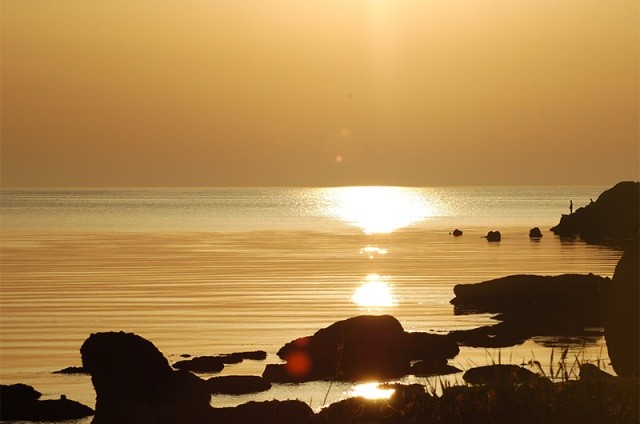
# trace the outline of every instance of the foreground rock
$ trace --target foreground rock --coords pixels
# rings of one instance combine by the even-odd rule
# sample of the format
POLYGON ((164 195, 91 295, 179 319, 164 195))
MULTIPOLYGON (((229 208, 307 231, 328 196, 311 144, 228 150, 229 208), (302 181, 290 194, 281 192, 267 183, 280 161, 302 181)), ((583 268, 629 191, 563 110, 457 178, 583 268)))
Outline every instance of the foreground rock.
POLYGON ((349 381, 378 380, 401 377, 410 373, 410 360, 434 360, 454 357, 460 350, 451 337, 424 333, 407 333, 393 316, 360 316, 337 322, 316 332, 314 335, 300 338, 289 342, 278 351, 277 355, 288 363, 284 364, 268 364, 262 376, 271 382, 297 382, 335 379, 349 381))
POLYGON ((257 424, 306 424, 314 422, 314 414, 312 409, 305 403, 298 400, 288 400, 284 401, 273 400, 261 402, 249 402, 236 407, 222 408, 215 408, 212 422, 230 424, 244 424, 248 423, 257 424))
POLYGON ((474 284, 459 284, 454 287, 455 298, 451 302, 455 307, 455 314, 480 313, 500 313, 496 318, 503 322, 496 325, 470 330, 452 332, 451 334, 460 344, 477 347, 506 347, 521 343, 534 336, 584 335, 586 327, 603 327, 607 315, 609 291, 611 283, 610 279, 594 275, 565 274, 558 276, 514 275, 474 284))
POLYGON ((625 252, 617 265, 614 273, 609 301, 609 311, 607 323, 605 329, 605 334, 608 351, 614 369, 619 376, 638 376, 638 372, 640 360, 640 283, 640 254, 636 240, 625 252))
POLYGON ((418 385, 405 386, 393 385, 396 391, 389 399, 349 398, 326 407, 317 414, 314 423, 323 424, 348 422, 356 424, 373 423, 437 423, 444 424, 477 423, 554 423, 573 424, 596 423, 615 423, 636 424, 638 420, 638 386, 636 382, 616 378, 588 379, 553 384, 549 379, 532 374, 525 378, 484 383, 472 386, 447 386, 441 396, 426 392, 424 386, 418 385))
POLYGON ((96 407, 94 423, 142 423, 146 422, 163 423, 202 423, 211 420, 210 393, 205 381, 187 371, 173 371, 167 360, 152 343, 132 333, 116 332, 92 334, 80 348, 83 366, 90 374, 96 393, 96 407))
POLYGON ((610 189, 602 193, 596 201, 584 207, 579 208, 571 215, 562 215, 559 224, 551 228, 554 234, 561 236, 578 236, 589 243, 614 244, 637 237, 640 219, 640 182, 620 182, 610 189))
POLYGON ((12 385, 0 385, 0 420, 55 421, 60 421, 78 419, 93 415, 94 411, 89 407, 78 402, 67 399, 63 395, 60 399, 54 400, 39 400, 41 393, 37 391, 32 387, 24 384, 16 384, 12 385))

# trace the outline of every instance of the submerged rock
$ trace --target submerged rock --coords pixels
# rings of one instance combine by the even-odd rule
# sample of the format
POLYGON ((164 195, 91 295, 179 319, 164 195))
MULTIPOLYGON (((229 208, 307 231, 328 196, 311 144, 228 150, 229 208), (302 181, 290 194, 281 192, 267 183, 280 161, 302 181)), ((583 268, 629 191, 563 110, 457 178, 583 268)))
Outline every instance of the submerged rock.
POLYGON ((340 321, 318 331, 314 335, 293 340, 281 348, 277 354, 286 364, 268 364, 262 376, 273 382, 295 382, 336 379, 350 381, 396 378, 408 374, 411 359, 452 358, 460 351, 457 344, 447 336, 419 333, 406 333, 400 323, 393 316, 383 316, 359 316, 340 321))
POLYGON ((37 391, 32 387, 24 384, 15 384, 13 385, 0 385, 0 420, 56 421, 61 421, 78 419, 93 415, 94 411, 89 407, 78 402, 68 399, 63 395, 60 399, 50 400, 39 400, 41 393, 37 391))
POLYGON ((625 252, 616 267, 611 286, 611 293, 609 297, 608 311, 608 319, 605 328, 605 336, 609 355, 614 369, 619 376, 638 376, 638 371, 640 360, 640 275, 640 255, 637 242, 634 242, 625 252))
MULTIPOLYGON (((224 359, 216 356, 202 356, 186 360, 179 361, 173 364, 173 368, 195 372, 210 373, 214 373, 222 371, 225 365, 224 359)), ((243 360, 239 358, 236 362, 240 362, 243 360)), ((229 361, 225 363, 235 363, 229 361)))
POLYGON ((213 377, 205 381, 212 394, 231 394, 236 395, 261 392, 271 389, 271 383, 263 378, 258 376, 236 375, 229 376, 213 377))
POLYGON ((88 373, 83 367, 71 366, 63 369, 52 372, 55 374, 88 374, 88 373))
POLYGON ((640 223, 640 183, 628 181, 619 183, 602 193, 596 201, 578 209, 570 215, 562 215, 559 224, 551 228, 555 235, 564 236, 578 236, 587 242, 607 244, 631 239, 637 236, 640 223))

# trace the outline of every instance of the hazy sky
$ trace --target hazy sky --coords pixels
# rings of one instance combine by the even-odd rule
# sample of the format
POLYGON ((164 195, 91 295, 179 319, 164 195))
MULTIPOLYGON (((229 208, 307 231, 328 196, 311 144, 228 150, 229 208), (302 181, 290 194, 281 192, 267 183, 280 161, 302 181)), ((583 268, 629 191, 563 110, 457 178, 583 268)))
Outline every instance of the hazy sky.
POLYGON ((275 0, 139 1, 1 0, 1 186, 179 186, 362 185, 605 184, 639 178, 639 6, 637 0, 463 0, 293 1, 275 0))

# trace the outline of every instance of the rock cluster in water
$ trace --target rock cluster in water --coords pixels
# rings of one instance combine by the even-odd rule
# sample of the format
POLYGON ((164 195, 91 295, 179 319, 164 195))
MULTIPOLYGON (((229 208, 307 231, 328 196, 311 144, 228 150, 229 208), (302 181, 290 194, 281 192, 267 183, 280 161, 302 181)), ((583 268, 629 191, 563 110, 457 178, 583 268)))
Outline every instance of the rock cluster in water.
POLYGON ((340 321, 318 331, 313 335, 296 339, 284 345, 277 354, 287 364, 268 364, 263 374, 264 379, 274 382, 299 382, 332 379, 350 381, 387 379, 400 377, 410 373, 411 360, 435 361, 439 362, 455 356, 460 350, 451 336, 405 332, 398 320, 391 316, 359 316, 340 321))

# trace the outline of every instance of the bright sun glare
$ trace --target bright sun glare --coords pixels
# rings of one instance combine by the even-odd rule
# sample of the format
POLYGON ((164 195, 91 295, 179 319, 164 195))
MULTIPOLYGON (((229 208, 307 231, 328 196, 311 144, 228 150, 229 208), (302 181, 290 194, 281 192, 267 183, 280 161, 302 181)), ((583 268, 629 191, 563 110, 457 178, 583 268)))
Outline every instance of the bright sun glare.
POLYGON ((379 383, 368 383, 356 385, 352 390, 350 394, 352 396, 358 396, 363 397, 369 399, 388 399, 392 396, 395 391, 394 389, 383 389, 379 387, 379 383))
POLYGON ((376 274, 371 274, 366 277, 366 281, 359 287, 355 291, 352 297, 352 301, 359 306, 372 308, 373 307, 391 307, 395 305, 395 300, 391 288, 388 283, 384 281, 385 277, 382 277, 376 274))
POLYGON ((329 213, 353 225, 361 228, 366 234, 381 233, 389 233, 401 228, 406 227, 420 220, 433 215, 433 208, 424 197, 416 189, 401 187, 369 186, 361 187, 344 187, 327 189, 326 197, 329 204, 329 213))

